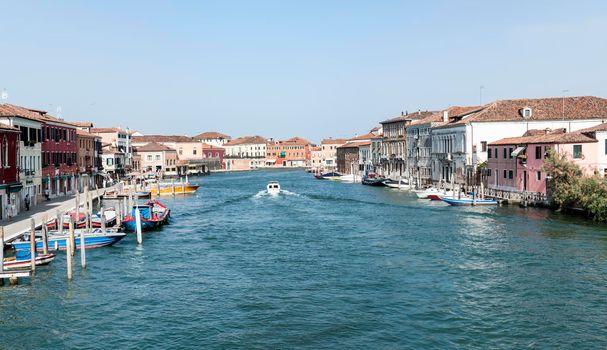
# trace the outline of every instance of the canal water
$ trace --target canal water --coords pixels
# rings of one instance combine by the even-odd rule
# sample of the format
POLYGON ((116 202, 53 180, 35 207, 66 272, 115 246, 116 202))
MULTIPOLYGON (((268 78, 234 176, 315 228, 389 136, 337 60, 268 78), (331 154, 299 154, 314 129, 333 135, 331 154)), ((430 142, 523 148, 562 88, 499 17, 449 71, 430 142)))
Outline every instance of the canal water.
POLYGON ((257 171, 244 173, 218 174, 193 180, 202 184, 197 196, 163 199, 172 209, 172 223, 161 230, 144 235, 144 245, 138 248, 132 235, 115 246, 87 251, 89 266, 84 271, 76 264, 73 282, 66 282, 65 256, 62 252, 52 265, 39 269, 34 279, 13 287, 0 287, 0 348, 112 348, 117 349, 224 348, 390 348, 394 349, 463 348, 607 348, 607 228, 580 219, 558 215, 545 210, 504 207, 458 208, 416 199, 412 194, 383 188, 316 180, 302 171, 257 171), (278 180, 287 192, 275 198, 262 193, 269 180, 278 180))

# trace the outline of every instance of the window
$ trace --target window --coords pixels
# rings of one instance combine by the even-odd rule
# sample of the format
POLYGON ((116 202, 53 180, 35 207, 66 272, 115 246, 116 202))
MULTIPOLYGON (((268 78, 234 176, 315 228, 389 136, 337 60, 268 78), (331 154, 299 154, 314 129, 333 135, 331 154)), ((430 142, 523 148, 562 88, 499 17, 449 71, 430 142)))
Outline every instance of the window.
POLYGON ((147 155, 147 159, 148 161, 152 161, 152 157, 153 159, 152 155, 147 155))
POLYGON ((508 147, 508 158, 512 158, 512 152, 514 151, 511 146, 509 149, 508 147))
POLYGON ((160 155, 156 155, 155 158, 155 160, 158 160, 156 161, 161 160, 161 156, 160 155))
POLYGON ((508 174, 508 178, 511 179, 513 179, 513 170, 509 170, 508 174))
POLYGON ((576 159, 581 159, 582 157, 582 145, 573 145, 573 158, 576 159))
POLYGON ((536 146, 535 149, 535 159, 541 159, 542 157, 542 151, 541 146, 536 146))
POLYGON ((487 150, 487 142, 485 141, 481 141, 481 150, 482 152, 486 152, 487 150))
POLYGON ((488 150, 488 158, 489 160, 492 156, 492 150, 490 147, 488 150))
POLYGON ((541 171, 537 171, 536 174, 536 179, 539 181, 541 181, 541 171))
POLYGON ((506 159, 508 158, 507 153, 507 149, 505 146, 503 149, 503 158, 506 159))
POLYGON ((507 175, 507 170, 503 170, 503 176, 505 180, 508 176, 507 175))
POLYGON ((607 156, 607 139, 605 139, 605 150, 604 151, 607 156))
POLYGON ((193 149, 193 155, 196 155, 197 154, 197 150, 195 149, 193 149))

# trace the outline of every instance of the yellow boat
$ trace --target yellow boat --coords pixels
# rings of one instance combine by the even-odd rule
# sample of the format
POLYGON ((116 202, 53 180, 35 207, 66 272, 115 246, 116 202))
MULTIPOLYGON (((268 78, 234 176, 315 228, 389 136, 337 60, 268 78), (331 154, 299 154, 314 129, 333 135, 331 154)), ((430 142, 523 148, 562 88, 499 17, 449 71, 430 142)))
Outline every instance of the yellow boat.
POLYGON ((152 195, 159 196, 173 195, 192 194, 196 193, 199 187, 199 185, 192 184, 188 183, 183 183, 179 182, 174 184, 170 183, 150 183, 146 188, 146 190, 151 192, 152 195))

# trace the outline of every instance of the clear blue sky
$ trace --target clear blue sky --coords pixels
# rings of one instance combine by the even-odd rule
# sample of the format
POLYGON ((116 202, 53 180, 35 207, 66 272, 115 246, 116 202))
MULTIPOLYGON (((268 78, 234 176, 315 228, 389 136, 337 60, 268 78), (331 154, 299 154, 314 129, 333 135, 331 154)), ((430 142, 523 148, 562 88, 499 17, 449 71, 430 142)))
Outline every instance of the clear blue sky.
POLYGON ((479 86, 484 85, 483 102, 504 98, 559 96, 563 94, 607 96, 607 1, 307 1, 98 1, 5 1, 0 4, 0 89, 7 89, 10 103, 54 111, 61 105, 64 119, 93 121, 98 126, 128 126, 146 133, 190 134, 214 129, 235 136, 254 133, 279 139, 297 135, 316 141, 328 136, 346 136, 368 130, 381 120, 407 110, 441 109, 453 105, 479 104, 479 86))

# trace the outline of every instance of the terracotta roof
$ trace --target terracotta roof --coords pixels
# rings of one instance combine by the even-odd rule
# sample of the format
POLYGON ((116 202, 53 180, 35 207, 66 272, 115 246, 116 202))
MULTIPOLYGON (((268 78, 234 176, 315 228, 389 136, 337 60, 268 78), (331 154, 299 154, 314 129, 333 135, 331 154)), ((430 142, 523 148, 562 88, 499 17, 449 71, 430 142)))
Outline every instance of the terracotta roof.
POLYGON ((92 133, 111 133, 122 132, 126 132, 126 130, 114 127, 109 127, 107 128, 91 128, 90 131, 92 133))
POLYGON ((600 124, 590 128, 582 129, 575 132, 579 133, 588 133, 600 131, 607 131, 607 123, 602 123, 600 124))
POLYGON ((373 133, 368 133, 366 134, 361 135, 348 139, 348 141, 366 140, 377 137, 377 135, 373 133))
POLYGON ((344 144, 336 148, 357 148, 363 146, 368 146, 372 143, 369 141, 363 141, 359 142, 352 142, 344 144))
POLYGON ((321 145, 324 144, 344 144, 346 141, 346 139, 341 139, 343 138, 334 139, 330 138, 328 139, 324 139, 321 141, 321 145))
POLYGON ((217 132, 212 131, 210 132, 204 132, 199 134, 195 136, 192 137, 195 139, 199 139, 197 140, 204 139, 230 139, 232 138, 228 135, 217 132))
POLYGON ((100 136, 90 133, 80 129, 76 129, 76 132, 77 136, 89 137, 94 138, 100 138, 100 136))
POLYGON ((425 118, 437 112, 434 111, 417 111, 419 112, 411 113, 404 113, 399 116, 388 119, 380 122, 380 124, 383 124, 396 122, 410 120, 415 120, 425 118))
POLYGON ((534 132, 527 136, 506 138, 493 142, 489 143, 489 145, 508 145, 531 144, 554 144, 577 143, 585 143, 598 142, 597 140, 580 133, 564 133, 559 130, 550 132, 550 130, 540 134, 534 132))
POLYGON ((318 146, 314 146, 309 149, 312 151, 321 151, 322 149, 322 148, 318 146))
POLYGON ((132 136, 132 142, 137 143, 147 143, 154 142, 158 143, 165 142, 176 142, 174 143, 183 142, 193 142, 198 143, 198 141, 192 137, 175 135, 147 135, 143 136, 132 136))
POLYGON ((175 151, 174 149, 159 143, 152 142, 143 146, 137 147, 135 148, 135 152, 151 152, 170 151, 175 151))
POLYGON ((475 122, 523 121, 527 120, 531 121, 540 120, 570 120, 593 119, 607 118, 607 99, 591 96, 584 96, 580 97, 556 97, 550 98, 528 99, 499 100, 484 106, 483 109, 461 120, 440 127, 447 127, 475 122), (522 112, 524 108, 531 108, 531 116, 523 119, 522 112))
POLYGON ((20 129, 16 127, 12 126, 2 123, 0 123, 0 130, 9 131, 20 132, 20 129))
POLYGON ((0 117, 19 117, 36 121, 41 122, 43 121, 42 114, 26 108, 14 105, 8 104, 2 104, 0 107, 0 117))
POLYGON ((74 122, 70 122, 68 123, 74 126, 79 127, 91 128, 93 127, 93 123, 92 122, 84 121, 76 121, 74 122))
POLYGON ((225 146, 229 146, 245 144, 265 144, 267 140, 264 137, 256 135, 257 136, 245 136, 230 140, 230 141, 223 145, 225 146))
POLYGON ((440 123, 439 125, 443 123, 443 115, 444 111, 448 111, 448 118, 453 118, 457 119, 470 113, 479 111, 484 107, 480 106, 453 106, 443 110, 439 111, 432 114, 423 118, 412 121, 410 125, 418 125, 430 123, 440 123))

